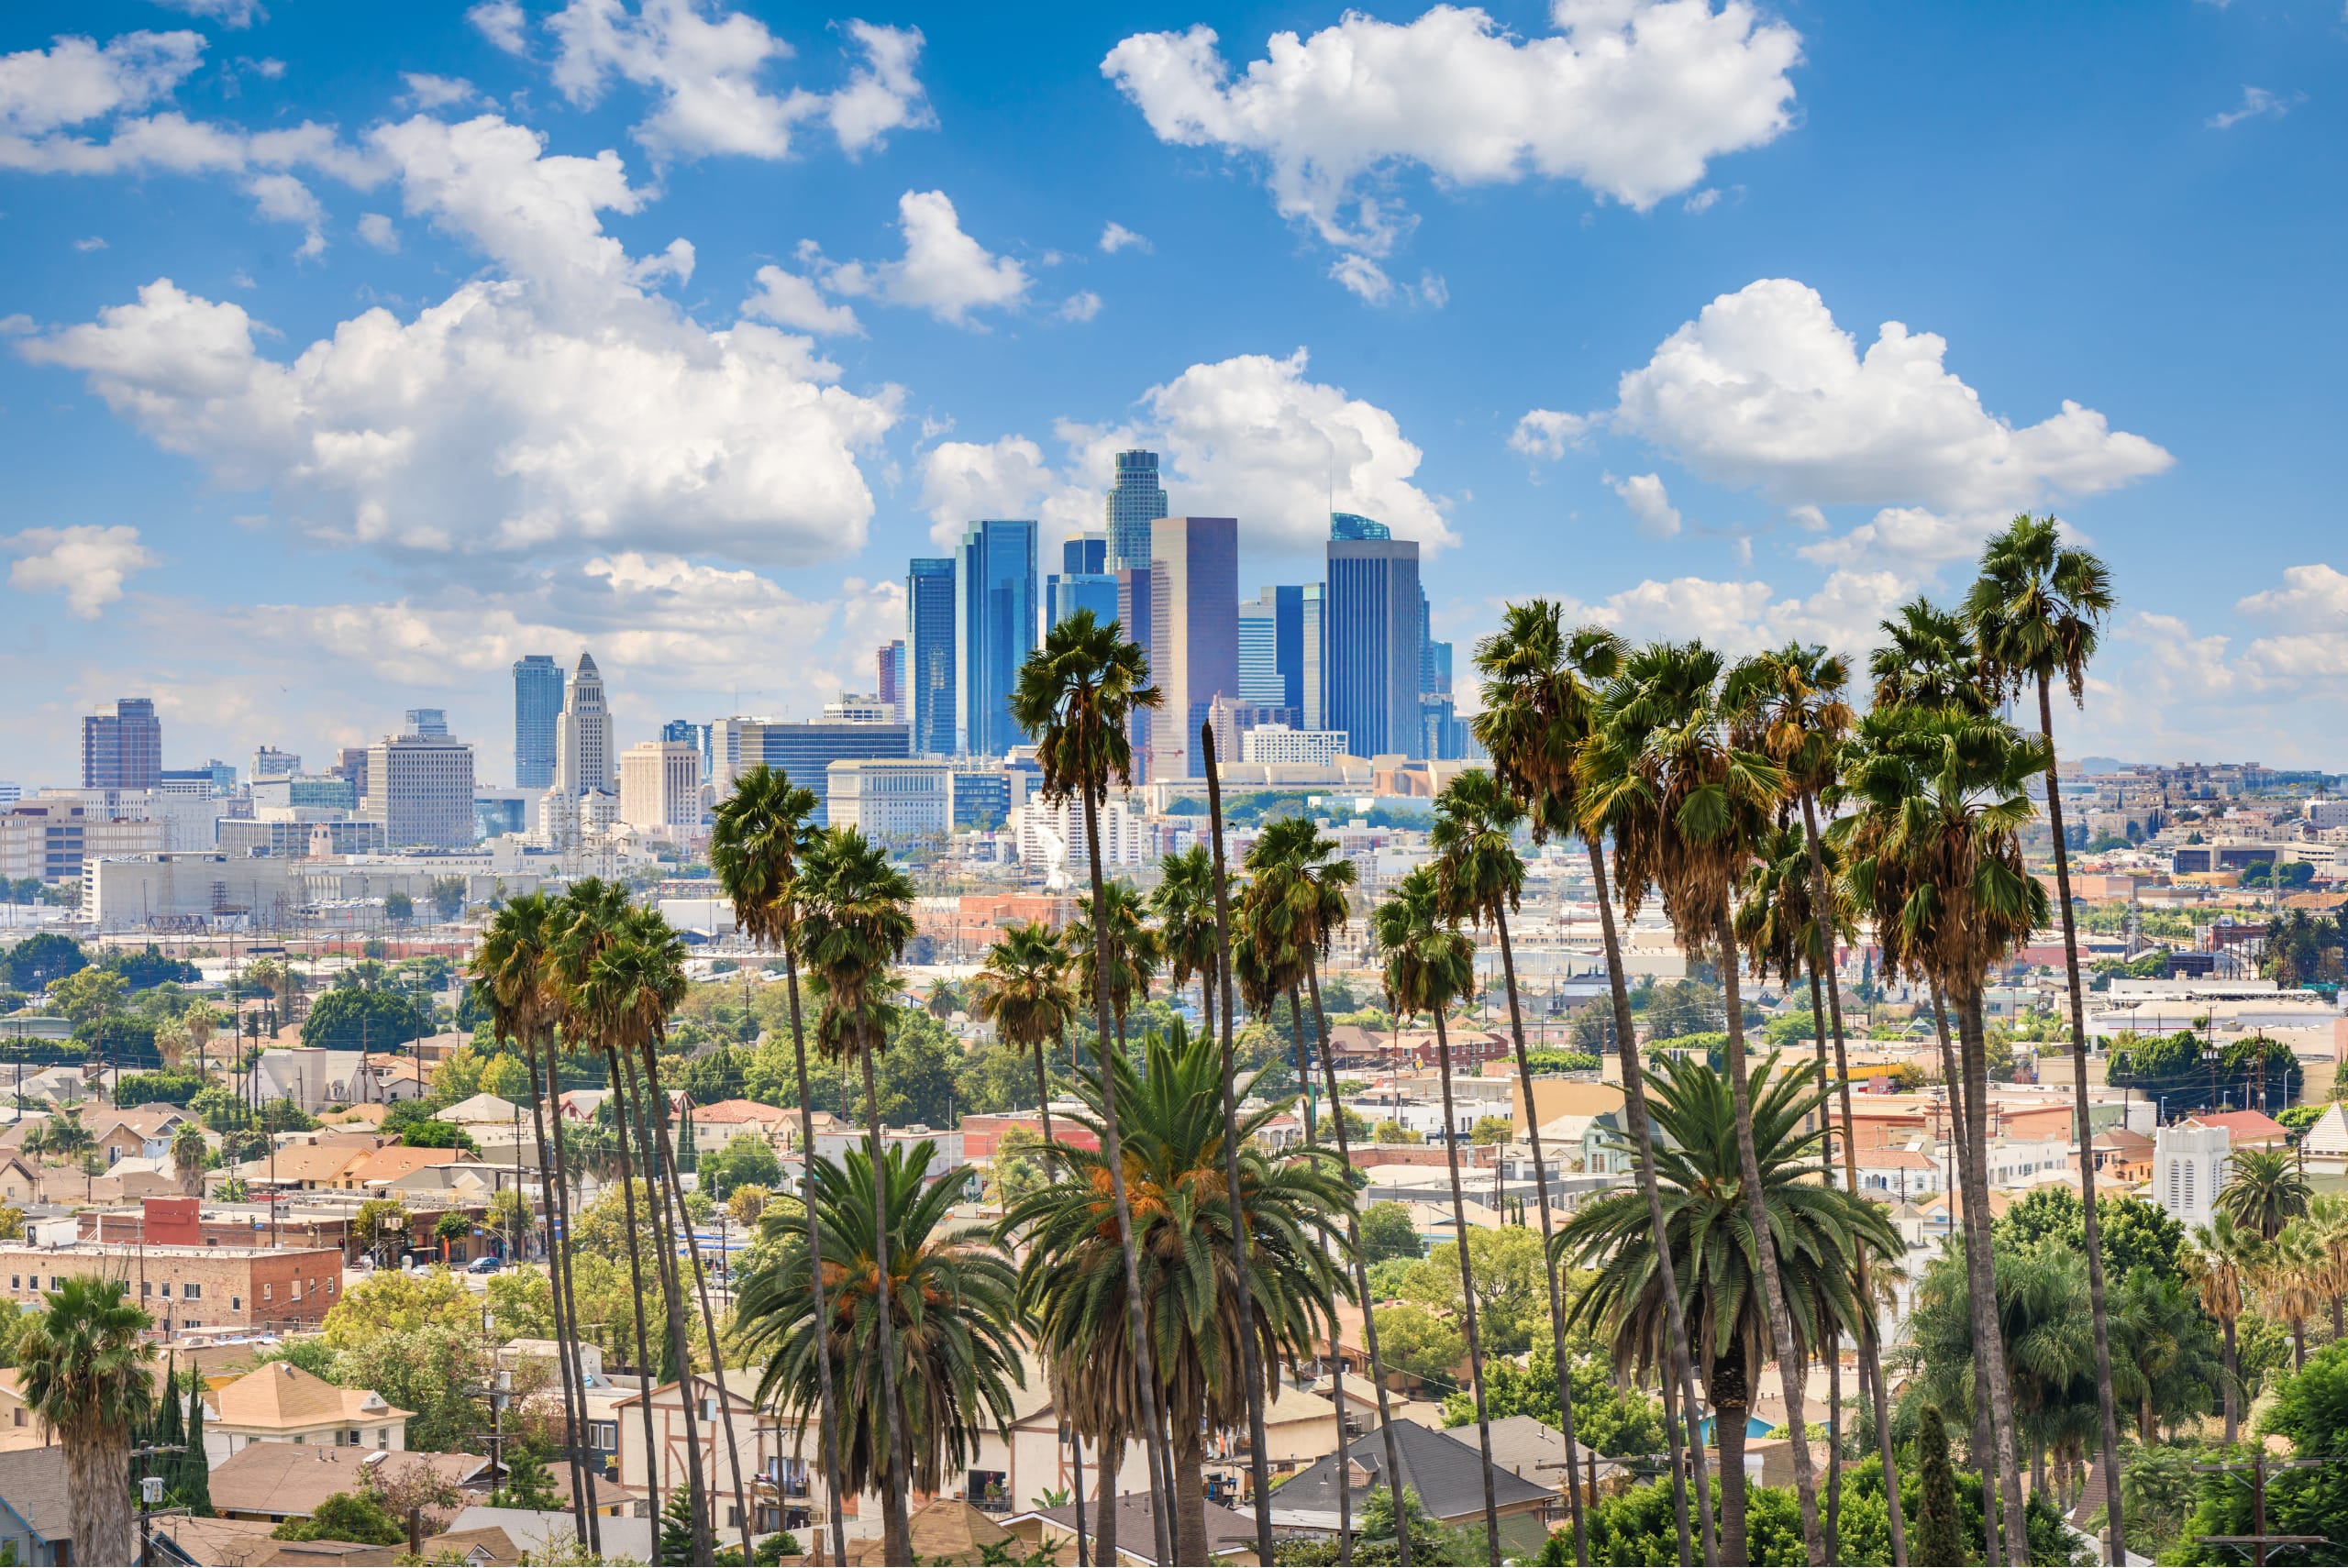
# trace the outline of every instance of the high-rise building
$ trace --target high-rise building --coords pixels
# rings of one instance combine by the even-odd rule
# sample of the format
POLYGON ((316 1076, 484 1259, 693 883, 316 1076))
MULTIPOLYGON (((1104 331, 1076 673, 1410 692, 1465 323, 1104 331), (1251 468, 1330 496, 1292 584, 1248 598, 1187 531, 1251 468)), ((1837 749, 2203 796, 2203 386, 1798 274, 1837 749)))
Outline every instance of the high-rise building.
MULTIPOLYGON (((732 720, 737 750, 735 767, 742 772, 763 764, 785 773, 793 784, 811 790, 825 801, 832 761, 869 758, 903 758, 911 755, 909 726, 881 716, 885 712, 876 698, 846 696, 826 706, 823 718, 806 723, 754 718, 732 720)), ((820 804, 814 819, 816 825, 829 825, 828 806, 820 804)))
POLYGON ((337 763, 327 769, 328 774, 340 777, 350 782, 355 799, 363 800, 366 794, 369 757, 369 747, 339 747, 337 763))
POLYGON ((662 742, 682 744, 692 746, 701 760, 701 778, 704 782, 710 778, 712 769, 712 724, 688 720, 671 720, 663 723, 659 737, 662 742))
POLYGON ((437 708, 419 708, 405 710, 403 733, 427 737, 446 737, 449 734, 445 710, 437 708))
POLYGON ((905 682, 906 645, 903 639, 894 639, 879 646, 875 653, 876 672, 878 679, 877 692, 882 703, 889 708, 895 722, 906 722, 905 682))
MULTIPOLYGON (((1306 704, 1306 586, 1264 586, 1257 598, 1240 605, 1241 696, 1251 702, 1293 709, 1301 716, 1306 704)), ((1317 667, 1317 649, 1312 661, 1317 667)))
POLYGON ((1036 524, 1031 520, 981 520, 968 525, 956 562, 956 661, 961 696, 957 751, 969 756, 1001 756, 1026 736, 1011 716, 1010 701, 1020 668, 1037 642, 1036 524))
POLYGON ((1346 731, 1351 753, 1367 758, 1387 754, 1412 755, 1422 750, 1419 547, 1415 541, 1333 538, 1327 545, 1327 588, 1325 728, 1346 731))
POLYGON ((159 776, 159 787, 167 792, 200 796, 229 796, 237 791, 237 770, 234 765, 214 758, 198 767, 182 769, 162 769, 159 776))
POLYGON ((1310 583, 1300 588, 1298 705, 1303 729, 1312 730, 1322 727, 1326 712, 1327 624, 1327 589, 1324 583, 1310 583))
MULTIPOLYGON (((1117 616, 1127 640, 1141 647, 1146 656, 1152 650, 1153 602, 1153 574, 1147 564, 1120 569, 1113 573, 1117 585, 1117 616)), ((1128 740, 1134 761, 1134 778, 1138 782, 1149 779, 1147 755, 1151 739, 1152 716, 1148 710, 1136 710, 1130 720, 1128 740)), ((1153 655, 1153 678, 1156 673, 1153 655)))
POLYGON ((594 791, 608 793, 614 790, 615 756, 612 742, 611 717, 601 676, 590 654, 582 651, 570 682, 557 725, 554 788, 569 797, 594 791))
POLYGON ((302 771, 302 758, 300 755, 279 750, 267 745, 255 748, 249 777, 256 780, 265 778, 282 777, 302 771))
POLYGON ((514 764, 515 788, 542 790, 552 785, 557 760, 557 732, 564 700, 564 672, 550 655, 527 655, 512 665, 515 690, 514 764))
POLYGON ((1176 517, 1152 523, 1150 674, 1165 698, 1152 726, 1148 778, 1181 779, 1202 776, 1199 734, 1216 699, 1235 700, 1239 685, 1239 639, 1237 619, 1237 523, 1230 517, 1176 517))
POLYGON ((161 730, 152 700, 127 698, 104 705, 83 720, 82 783, 83 788, 147 790, 157 787, 161 770, 161 730))
POLYGON ((464 846, 474 843, 473 757, 471 746, 447 736, 386 736, 370 746, 366 793, 361 799, 360 816, 382 824, 385 846, 464 846))
POLYGON ((958 724, 956 634, 956 560, 951 558, 914 558, 910 561, 907 581, 907 689, 903 700, 909 710, 913 749, 920 756, 950 756, 956 751, 958 724))
POLYGON ((1330 539, 1354 541, 1391 539, 1391 532, 1388 525, 1376 520, 1357 514, 1332 512, 1330 539))
POLYGON ((1151 558, 1151 523, 1168 515, 1168 495, 1159 483, 1157 453, 1137 449, 1115 454, 1115 483, 1105 498, 1105 557, 1102 569, 1113 572, 1128 569, 1147 569, 1151 558))
POLYGON ((1047 627, 1058 625, 1081 610, 1091 610, 1097 623, 1104 624, 1116 619, 1116 577, 1107 569, 1107 536, 1104 531, 1088 531, 1063 542, 1061 570, 1047 577, 1045 583, 1045 612, 1047 627))
POLYGON ((643 742, 626 749, 620 757, 619 821, 655 835, 675 839, 697 836, 703 816, 700 787, 703 769, 701 748, 691 741, 665 739, 656 742, 643 742))

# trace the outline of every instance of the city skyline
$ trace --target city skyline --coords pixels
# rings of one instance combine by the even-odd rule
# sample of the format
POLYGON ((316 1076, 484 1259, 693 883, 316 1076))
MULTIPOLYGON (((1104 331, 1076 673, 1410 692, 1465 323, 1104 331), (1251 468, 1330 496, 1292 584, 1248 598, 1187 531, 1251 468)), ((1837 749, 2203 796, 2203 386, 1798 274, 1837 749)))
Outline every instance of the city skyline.
POLYGON ((404 17, 388 52, 366 9, 20 6, 1 24, 0 201, 14 268, 0 310, 0 438, 17 483, 0 524, 7 576, 0 774, 72 779, 79 718, 125 690, 152 694, 179 767, 268 741, 320 756, 371 742, 407 706, 439 707, 500 775, 514 660, 593 646, 615 690, 618 749, 681 713, 815 716, 905 624, 904 561, 951 547, 972 518, 1034 518, 1043 560, 1072 532, 1104 528, 1118 452, 1151 449, 1172 512, 1239 518, 1241 582, 1309 582, 1329 511, 1371 515, 1420 546, 1433 639, 1453 645, 1455 700, 1473 704, 1468 655, 1508 596, 1544 591, 1634 636, 1700 634, 1737 649, 1797 635, 1855 651, 1906 595, 1951 592, 1985 531, 2020 509, 2056 511, 2111 561, 2121 602, 2078 734, 2083 749, 2139 760, 2212 753, 2340 766, 2339 743, 2291 715, 2342 698, 2348 574, 2331 562, 2326 446, 2341 403, 2320 346, 2338 337, 2340 103, 2322 89, 2348 36, 2331 0, 2075 15, 1952 14, 1919 28, 1887 12, 1683 1, 1600 10, 1289 12, 1203 3, 1137 30, 1113 15, 984 17, 919 4, 858 21, 704 0, 722 57, 695 77, 671 10, 619 3, 602 54, 546 0, 404 17), (1374 73, 1438 56, 1454 69, 1394 75, 1392 116, 1317 121, 1295 93, 1347 50, 1374 73), (1287 48, 1308 74, 1279 88, 1266 61, 1287 48), (1983 114, 2023 91, 2030 116, 1983 114))

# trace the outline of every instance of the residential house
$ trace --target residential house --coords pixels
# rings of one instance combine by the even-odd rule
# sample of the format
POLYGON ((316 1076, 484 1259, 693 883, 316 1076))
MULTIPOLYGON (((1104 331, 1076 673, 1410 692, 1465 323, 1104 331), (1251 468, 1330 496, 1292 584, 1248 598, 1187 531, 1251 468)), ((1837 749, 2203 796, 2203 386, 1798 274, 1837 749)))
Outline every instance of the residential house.
POLYGON ((61 1446, 44 1446, 13 1451, 0 1450, 0 1553, 15 1563, 35 1565, 72 1563, 72 1529, 66 1476, 65 1452, 61 1446))
MULTIPOLYGON (((569 1561, 576 1541, 575 1522, 569 1510, 519 1510, 476 1504, 459 1511, 450 1521, 443 1540, 493 1528, 502 1531, 526 1561, 541 1562, 569 1561)), ((655 1560, 659 1521, 650 1518, 604 1517, 596 1525, 605 1561, 615 1562, 648 1562, 655 1560)))
POLYGON ((340 1446, 397 1452, 405 1449, 405 1424, 414 1412, 394 1408, 371 1390, 344 1388, 327 1382, 284 1361, 267 1364, 212 1393, 205 1433, 207 1456, 216 1464, 255 1443, 286 1443, 300 1446, 340 1446))
POLYGON ((790 1145, 799 1128, 797 1109, 773 1106, 744 1099, 731 1099, 692 1107, 692 1119, 696 1152, 714 1152, 744 1132, 756 1133, 781 1149, 790 1145))
POLYGON ((18 1153, 0 1154, 0 1204, 21 1209, 37 1202, 42 1178, 32 1164, 18 1153))
MULTIPOLYGON (((1360 1518, 1372 1486, 1390 1485, 1396 1478, 1386 1474, 1385 1432, 1379 1430, 1356 1439, 1342 1454, 1330 1454, 1286 1483, 1272 1496, 1273 1524, 1293 1533, 1334 1540, 1338 1523, 1336 1486, 1346 1486, 1352 1518, 1360 1518)), ((1487 1478, 1478 1446, 1412 1420, 1396 1420, 1390 1429, 1399 1452, 1401 1485, 1416 1492, 1428 1513, 1441 1523, 1480 1525, 1487 1478)), ((1503 1551, 1521 1557, 1534 1555, 1547 1543, 1551 1518, 1562 1509, 1562 1495, 1556 1487, 1529 1481, 1495 1466, 1490 1481, 1500 1516, 1503 1551)))
POLYGON ((2288 1129, 2261 1111, 2245 1110, 2216 1112, 2200 1112, 2185 1119, 2187 1124, 2206 1128, 2223 1129, 2229 1136, 2231 1151, 2288 1149, 2291 1140, 2288 1129))
MULTIPOLYGON (((1137 1568, 1157 1568, 1155 1497, 1149 1491, 1121 1493, 1116 1501, 1117 1557, 1120 1562, 1137 1568)), ((1258 1562, 1254 1517, 1211 1501, 1204 1504, 1206 1539, 1211 1558, 1216 1563, 1252 1564, 1258 1562)), ((1002 1527, 1029 1550, 1028 1556, 1037 1548, 1057 1548, 1061 1559, 1072 1561, 1077 1529, 1073 1507, 1029 1509, 1002 1518, 1002 1527)), ((1083 1523, 1089 1539, 1095 1532, 1097 1504, 1088 1498, 1083 1523)))
POLYGON ((211 1470, 209 1485, 216 1512, 223 1517, 275 1522, 309 1517, 327 1496, 361 1488, 371 1473, 386 1481, 395 1480, 413 1467, 427 1468, 453 1485, 486 1492, 490 1486, 488 1459, 474 1454, 383 1451, 333 1445, 299 1445, 282 1442, 253 1442, 211 1470))

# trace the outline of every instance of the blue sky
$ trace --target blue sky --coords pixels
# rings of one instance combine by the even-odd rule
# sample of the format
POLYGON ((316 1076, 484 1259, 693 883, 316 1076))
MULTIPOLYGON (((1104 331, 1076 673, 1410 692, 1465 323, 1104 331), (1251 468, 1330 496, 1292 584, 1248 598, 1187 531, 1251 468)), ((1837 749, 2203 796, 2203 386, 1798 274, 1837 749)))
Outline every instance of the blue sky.
POLYGON ((1096 522, 1111 451, 1137 440, 1166 452, 1175 509, 1240 516, 1246 584, 1311 577, 1327 496, 1423 539, 1439 633, 1469 643, 1509 595, 1545 591, 1635 635, 1705 635, 1737 648, 1794 635, 1857 649, 1899 599, 1959 588, 1982 534, 2018 509, 2054 510, 2111 560, 2122 598, 2077 746, 2129 757, 2228 756, 2348 767, 2331 716, 2348 681, 2348 576, 2334 569, 2343 221, 2341 1, 1967 6, 1578 0, 1466 12, 1393 5, 815 8, 649 0, 397 6, 312 0, 83 0, 0 14, 0 778, 68 781, 86 703, 151 691, 175 767, 271 743, 318 758, 393 727, 404 706, 446 706, 492 781, 510 771, 509 662, 521 653, 595 651, 626 739, 735 710, 807 713, 834 689, 870 686, 870 647, 901 624, 903 563, 969 515, 1041 515, 1052 535, 1096 522))

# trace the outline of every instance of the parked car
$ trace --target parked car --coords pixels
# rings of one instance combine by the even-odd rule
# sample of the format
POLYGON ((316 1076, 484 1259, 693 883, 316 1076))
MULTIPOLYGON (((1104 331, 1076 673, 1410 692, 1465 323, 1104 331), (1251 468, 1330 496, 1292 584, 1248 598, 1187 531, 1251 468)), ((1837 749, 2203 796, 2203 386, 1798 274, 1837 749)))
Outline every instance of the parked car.
POLYGON ((477 1275, 491 1275, 501 1271, 504 1265, 503 1261, 496 1256, 485 1256, 477 1259, 467 1265, 467 1273, 477 1275))

